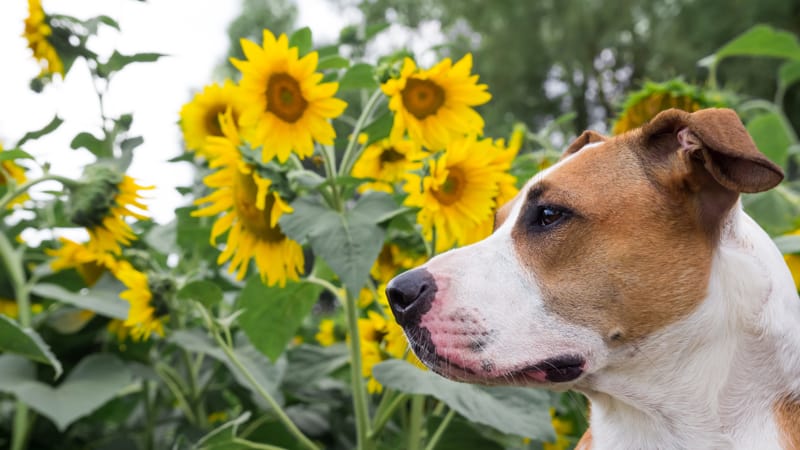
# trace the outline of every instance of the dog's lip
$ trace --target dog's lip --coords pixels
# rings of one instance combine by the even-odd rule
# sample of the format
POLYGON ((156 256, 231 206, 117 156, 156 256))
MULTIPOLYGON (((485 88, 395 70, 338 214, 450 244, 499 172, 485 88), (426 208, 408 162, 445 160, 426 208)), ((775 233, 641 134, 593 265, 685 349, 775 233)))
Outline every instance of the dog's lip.
POLYGON ((585 371, 586 359, 579 355, 562 355, 546 359, 513 372, 513 375, 518 375, 539 382, 551 382, 558 383, 574 381, 582 375, 585 371))

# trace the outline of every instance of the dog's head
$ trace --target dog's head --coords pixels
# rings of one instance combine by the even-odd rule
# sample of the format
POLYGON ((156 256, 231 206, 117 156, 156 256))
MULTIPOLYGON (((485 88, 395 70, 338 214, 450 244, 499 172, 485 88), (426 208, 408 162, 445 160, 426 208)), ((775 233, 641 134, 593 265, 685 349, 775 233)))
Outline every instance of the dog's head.
POLYGON ((545 384, 566 387, 583 376, 605 368, 614 350, 643 338, 689 315, 706 298, 713 253, 725 218, 738 199, 739 193, 764 191, 779 184, 783 171, 760 153, 733 110, 711 109, 691 113, 675 110, 665 111, 641 128, 610 139, 587 130, 570 145, 559 163, 530 179, 514 200, 497 211, 494 233, 481 242, 437 256, 424 265, 400 275, 389 283, 387 292, 396 320, 401 324, 415 353, 432 370, 456 380, 493 384, 545 384))

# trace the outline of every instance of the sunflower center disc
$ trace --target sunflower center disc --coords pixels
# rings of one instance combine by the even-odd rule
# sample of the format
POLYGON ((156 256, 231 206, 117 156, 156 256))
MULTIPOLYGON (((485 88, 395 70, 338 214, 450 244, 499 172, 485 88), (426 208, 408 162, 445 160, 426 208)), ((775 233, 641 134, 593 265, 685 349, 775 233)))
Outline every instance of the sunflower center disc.
POLYGON ((222 104, 216 104, 209 108, 206 112, 204 120, 205 125, 205 129, 208 135, 215 136, 223 136, 223 134, 219 120, 219 115, 225 113, 226 105, 222 104))
POLYGON ((256 206, 258 190, 257 186, 253 180, 252 175, 238 172, 236 182, 234 186, 234 203, 238 217, 246 229, 261 240, 268 242, 278 242, 284 240, 284 235, 281 230, 279 224, 272 228, 270 225, 270 213, 275 201, 274 196, 268 192, 266 197, 264 209, 262 211, 256 206))
POLYGON ((402 92, 402 98, 405 108, 418 119, 422 120, 431 115, 436 113, 440 107, 444 104, 445 98, 445 92, 441 87, 432 81, 413 78, 409 78, 402 92))
POLYGON ((438 190, 433 190, 432 192, 435 198, 441 203, 448 206, 456 202, 461 199, 464 190, 465 182, 465 176, 462 170, 455 168, 450 168, 449 173, 445 181, 438 190))
POLYGON ((381 168, 385 164, 390 164, 396 162, 401 161, 405 159, 405 154, 398 152, 394 147, 385 148, 381 153, 379 160, 380 160, 381 168))
POLYGON ((271 112, 286 122, 293 123, 301 118, 308 105, 308 103, 302 95, 299 83, 293 77, 286 73, 275 73, 268 79, 266 95, 267 99, 267 111, 271 112))

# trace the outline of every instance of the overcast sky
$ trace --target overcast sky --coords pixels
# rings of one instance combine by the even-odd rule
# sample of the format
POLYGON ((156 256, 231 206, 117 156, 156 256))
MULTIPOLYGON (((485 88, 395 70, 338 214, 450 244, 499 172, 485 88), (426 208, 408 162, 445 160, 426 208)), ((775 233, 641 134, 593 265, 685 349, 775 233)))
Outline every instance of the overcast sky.
MULTIPOLYGON (((155 52, 171 55, 154 63, 130 65, 113 79, 107 99, 107 114, 113 116, 130 112, 134 114, 133 134, 144 135, 145 143, 136 150, 134 161, 129 173, 143 184, 155 185, 157 189, 148 193, 152 216, 161 223, 172 219, 174 208, 185 203, 173 188, 191 182, 191 171, 187 165, 165 163, 181 152, 179 128, 176 124, 181 106, 191 98, 192 92, 209 83, 213 67, 220 62, 227 49, 226 27, 239 11, 240 1, 184 0, 161 0, 142 3, 130 0, 107 0, 53 1, 43 0, 43 6, 47 12, 71 15, 82 19, 104 14, 118 21, 122 31, 106 30, 95 41, 92 49, 106 55, 116 48, 122 53, 155 52)), ((64 81, 57 81, 38 94, 28 89, 29 81, 40 71, 22 35, 28 2, 21 0, 3 0, 0 4, 0 85, 0 141, 8 149, 27 132, 42 128, 56 113, 66 121, 53 135, 25 144, 25 149, 40 160, 52 162, 54 173, 72 177, 79 176, 82 166, 94 160, 86 150, 71 150, 68 143, 81 131, 99 132, 100 128, 99 111, 88 70, 83 61, 77 61, 64 81)), ((315 40, 334 39, 342 23, 324 0, 300 0, 300 26, 309 25, 314 30, 315 40)))
MULTIPOLYGON (((192 98, 193 93, 212 81, 212 71, 226 52, 228 43, 226 28, 239 11, 240 0, 152 0, 145 2, 130 0, 91 0, 69 1, 42 0, 43 6, 47 13, 68 15, 83 19, 106 14, 119 22, 121 32, 106 28, 93 42, 92 50, 107 56, 115 49, 124 54, 155 52, 170 55, 154 63, 132 64, 114 77, 106 101, 106 114, 112 117, 133 112, 134 120, 131 134, 144 136, 144 144, 135 151, 134 161, 128 173, 141 184, 156 186, 156 190, 148 192, 148 205, 153 219, 163 224, 174 218, 174 209, 187 203, 173 188, 191 183, 191 169, 187 163, 171 164, 165 162, 182 152, 180 131, 177 124, 180 107, 192 98)), ((23 0, 0 0, 0 108, 0 142, 8 149, 27 132, 44 127, 56 113, 66 121, 57 131, 39 140, 26 143, 24 149, 43 162, 51 162, 55 174, 78 178, 83 166, 94 160, 87 150, 70 150, 69 144, 76 134, 83 131, 99 134, 100 126, 99 110, 88 69, 82 60, 77 61, 64 81, 58 80, 38 94, 28 88, 30 80, 38 74, 39 68, 22 36, 27 15, 27 2, 23 0)), ((297 0, 299 14, 297 27, 311 26, 316 44, 336 40, 341 27, 360 21, 360 13, 355 9, 335 10, 327 0, 297 0)), ((413 49, 425 65, 433 63, 435 54, 428 50, 444 41, 438 23, 424 23, 419 32, 413 33, 395 25, 382 35, 373 47, 382 53, 405 46, 413 49)), ((40 189, 58 189, 57 184, 41 184, 40 189)))

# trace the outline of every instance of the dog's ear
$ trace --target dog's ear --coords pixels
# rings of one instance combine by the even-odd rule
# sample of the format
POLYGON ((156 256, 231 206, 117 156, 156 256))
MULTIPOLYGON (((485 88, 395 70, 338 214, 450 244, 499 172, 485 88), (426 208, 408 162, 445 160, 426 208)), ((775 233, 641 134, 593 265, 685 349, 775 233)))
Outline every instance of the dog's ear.
POLYGON ((659 151, 679 149, 681 159, 689 163, 688 159, 700 163, 716 182, 725 189, 739 193, 749 193, 765 191, 777 185, 783 178, 783 170, 760 152, 735 112, 729 109, 706 109, 691 113, 674 109, 670 109, 659 114, 649 123, 643 127, 642 132, 650 148, 655 148, 659 151))
POLYGON ((568 148, 562 154, 560 159, 564 159, 564 158, 577 152, 587 145, 591 143, 602 142, 606 140, 606 137, 596 132, 590 130, 586 130, 572 142, 568 148))

